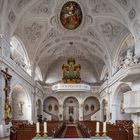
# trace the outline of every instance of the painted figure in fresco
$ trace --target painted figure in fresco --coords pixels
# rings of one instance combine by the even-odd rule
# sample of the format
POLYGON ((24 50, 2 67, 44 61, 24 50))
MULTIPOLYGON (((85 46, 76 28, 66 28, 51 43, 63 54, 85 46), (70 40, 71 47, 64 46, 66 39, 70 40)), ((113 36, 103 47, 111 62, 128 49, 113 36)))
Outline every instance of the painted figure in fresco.
POLYGON ((76 3, 74 2, 69 2, 65 4, 62 9, 60 17, 62 23, 65 28, 70 29, 71 29, 71 30, 76 28, 80 25, 82 18, 82 14, 80 6, 76 3))

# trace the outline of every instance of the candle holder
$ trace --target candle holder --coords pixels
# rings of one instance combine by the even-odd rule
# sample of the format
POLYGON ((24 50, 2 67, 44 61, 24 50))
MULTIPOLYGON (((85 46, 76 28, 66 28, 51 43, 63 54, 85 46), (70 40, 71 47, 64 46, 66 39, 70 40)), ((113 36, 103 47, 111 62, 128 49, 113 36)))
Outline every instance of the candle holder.
POLYGON ((96 136, 95 134, 96 137, 100 137, 99 132, 96 132, 96 136))
POLYGON ((102 137, 106 137, 107 136, 107 132, 103 132, 102 137))
POLYGON ((41 137, 40 132, 37 132, 36 135, 36 137, 41 137))
POLYGON ((43 137, 46 138, 48 137, 48 133, 46 132, 44 132, 43 137))

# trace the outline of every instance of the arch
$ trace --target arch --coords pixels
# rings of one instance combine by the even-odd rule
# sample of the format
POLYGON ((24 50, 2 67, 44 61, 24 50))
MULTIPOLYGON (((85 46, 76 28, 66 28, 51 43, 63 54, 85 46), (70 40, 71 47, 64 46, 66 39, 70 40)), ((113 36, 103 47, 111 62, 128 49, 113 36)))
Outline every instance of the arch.
POLYGON ((12 58, 16 63, 17 64, 22 68, 31 76, 31 66, 29 58, 26 50, 23 43, 19 37, 17 36, 13 36, 12 38, 11 36, 11 40, 10 42, 11 46, 10 51, 11 55, 10 53, 11 60, 12 58))
POLYGON ((99 112, 100 107, 100 103, 98 99, 96 97, 92 96, 88 97, 84 100, 83 105, 83 119, 86 120, 91 120, 91 116, 95 114, 98 110, 99 112))
POLYGON ((63 110, 64 108, 63 113, 63 119, 68 122, 70 123, 77 122, 79 119, 79 103, 76 97, 73 97, 72 96, 65 98, 65 99, 63 103, 63 110))
POLYGON ((26 91, 21 85, 17 84, 16 85, 12 90, 11 95, 12 113, 12 119, 15 120, 29 120, 33 119, 30 117, 32 117, 31 106, 30 107, 31 103, 31 100, 27 92, 26 91))
MULTIPOLYGON (((10 100, 12 98, 12 94, 14 90, 15 89, 19 87, 21 87, 21 89, 23 89, 25 91, 27 98, 28 105, 31 106, 32 105, 31 98, 31 97, 28 91, 24 85, 20 82, 15 81, 17 82, 15 83, 11 86, 11 91, 9 96, 10 100)), ((12 102, 12 101, 11 100, 11 102, 12 102)))
POLYGON ((131 119, 131 115, 130 114, 126 114, 124 109, 123 106, 124 100, 123 93, 128 92, 126 91, 131 91, 131 88, 128 84, 124 83, 120 83, 114 91, 115 91, 113 95, 112 102, 113 103, 112 106, 112 112, 113 110, 112 115, 112 119, 113 121, 118 120, 127 120, 131 119))
POLYGON ((59 115, 59 103, 57 99, 58 98, 52 97, 54 96, 50 96, 46 98, 45 99, 43 103, 43 109, 44 115, 44 119, 47 119, 48 121, 49 117, 50 116, 51 116, 51 120, 59 120, 58 113, 59 115), (56 108, 57 105, 57 110, 56 108))
POLYGON ((131 91, 132 90, 130 86, 128 84, 124 83, 120 83, 116 88, 114 91, 112 99, 112 103, 117 104, 116 99, 119 93, 124 93, 128 91, 131 91))

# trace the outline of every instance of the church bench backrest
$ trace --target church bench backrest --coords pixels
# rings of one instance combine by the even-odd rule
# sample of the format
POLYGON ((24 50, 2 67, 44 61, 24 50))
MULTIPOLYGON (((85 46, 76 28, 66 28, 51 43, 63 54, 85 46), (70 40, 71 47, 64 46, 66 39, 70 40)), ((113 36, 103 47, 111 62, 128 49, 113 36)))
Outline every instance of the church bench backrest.
MULTIPOLYGON (((10 140, 31 140, 36 134, 36 125, 34 124, 32 125, 24 125, 11 128, 10 135, 10 140), (23 139, 20 138, 23 137, 23 139)), ((46 123, 48 124, 48 136, 57 137, 59 134, 60 136, 62 131, 60 130, 64 129, 64 124, 63 126, 62 122, 58 121, 60 122, 56 121, 58 122, 50 122, 46 123), (56 128, 55 129, 55 131, 52 129, 56 128), (55 134, 53 133, 55 132, 55 134)), ((41 135, 43 135, 43 124, 44 123, 40 124, 40 127, 41 135)))
MULTIPOLYGON (((132 130, 130 131, 126 130, 123 126, 112 124, 107 124, 107 135, 113 139, 114 140, 133 140, 132 133, 133 131, 132 130)), ((96 132, 96 121, 80 121, 79 123, 79 127, 83 136, 86 137, 95 136, 96 132)), ((100 122, 100 135, 104 134, 103 133, 102 130, 103 132, 103 124, 104 123, 100 122)))

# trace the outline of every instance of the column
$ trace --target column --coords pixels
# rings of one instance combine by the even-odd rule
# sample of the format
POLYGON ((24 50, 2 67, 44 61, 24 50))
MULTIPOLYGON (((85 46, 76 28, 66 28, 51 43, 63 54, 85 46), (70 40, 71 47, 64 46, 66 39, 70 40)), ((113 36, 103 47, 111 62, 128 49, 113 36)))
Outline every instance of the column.
POLYGON ((131 117, 132 121, 133 119, 134 125, 133 126, 134 130, 133 131, 134 135, 140 137, 140 115, 138 114, 135 114, 131 115, 131 117))
POLYGON ((135 42, 135 54, 140 57, 140 39, 136 39, 138 40, 135 42))
POLYGON ((82 121, 83 119, 83 103, 80 103, 79 106, 79 121, 82 121))
POLYGON ((63 120, 63 105, 62 102, 59 106, 59 113, 58 114, 59 120, 63 120))
POLYGON ((111 116, 112 118, 111 120, 114 124, 116 120, 116 114, 117 116, 116 111, 116 104, 112 104, 111 107, 111 114, 112 112, 111 116))

